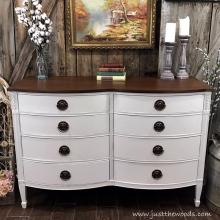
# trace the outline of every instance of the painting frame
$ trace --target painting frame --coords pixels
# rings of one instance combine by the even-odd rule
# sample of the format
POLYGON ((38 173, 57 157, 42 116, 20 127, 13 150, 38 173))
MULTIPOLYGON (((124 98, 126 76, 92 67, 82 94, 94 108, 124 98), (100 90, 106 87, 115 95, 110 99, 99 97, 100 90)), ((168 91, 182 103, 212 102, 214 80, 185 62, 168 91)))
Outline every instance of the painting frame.
POLYGON ((77 33, 76 22, 78 21, 75 15, 75 7, 77 0, 67 0, 67 6, 68 12, 67 10, 68 40, 71 47, 71 48, 76 49, 152 49, 154 48, 155 38, 155 32, 156 10, 156 0, 145 0, 146 2, 146 6, 148 10, 146 14, 146 40, 134 41, 112 40, 98 40, 94 42, 86 41, 87 40, 81 41, 77 41, 76 37, 77 33))

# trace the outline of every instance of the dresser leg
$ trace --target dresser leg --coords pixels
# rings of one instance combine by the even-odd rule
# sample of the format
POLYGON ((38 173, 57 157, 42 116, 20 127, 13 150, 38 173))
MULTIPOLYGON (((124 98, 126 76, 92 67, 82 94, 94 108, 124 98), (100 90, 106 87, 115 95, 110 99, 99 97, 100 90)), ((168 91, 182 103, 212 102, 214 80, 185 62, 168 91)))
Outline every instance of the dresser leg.
POLYGON ((195 207, 199 207, 200 205, 200 200, 203 184, 203 182, 199 182, 195 187, 195 200, 194 201, 195 207))
POLYGON ((21 203, 22 208, 25 209, 27 208, 27 204, 26 193, 27 195, 26 190, 26 186, 19 184, 19 189, 21 197, 22 202, 21 203))

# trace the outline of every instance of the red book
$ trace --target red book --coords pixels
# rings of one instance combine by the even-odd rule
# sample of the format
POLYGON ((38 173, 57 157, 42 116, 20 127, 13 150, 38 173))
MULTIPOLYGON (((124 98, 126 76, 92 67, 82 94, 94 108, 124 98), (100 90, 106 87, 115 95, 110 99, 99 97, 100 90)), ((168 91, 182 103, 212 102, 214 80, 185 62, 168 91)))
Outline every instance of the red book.
POLYGON ((116 63, 102 63, 101 67, 106 68, 123 68, 124 67, 123 63, 119 62, 114 62, 116 63))
POLYGON ((99 67, 99 71, 102 72, 123 72, 125 69, 125 67, 118 67, 120 68, 115 67, 111 68, 105 67, 99 67))

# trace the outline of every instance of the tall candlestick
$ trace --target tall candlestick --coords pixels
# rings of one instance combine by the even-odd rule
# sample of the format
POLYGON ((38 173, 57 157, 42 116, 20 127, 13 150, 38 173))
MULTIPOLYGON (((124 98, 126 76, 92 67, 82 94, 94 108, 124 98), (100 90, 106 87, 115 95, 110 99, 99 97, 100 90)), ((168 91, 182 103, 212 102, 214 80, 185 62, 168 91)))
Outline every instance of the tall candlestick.
POLYGON ((176 23, 166 23, 165 39, 165 42, 175 42, 176 25, 176 23))
POLYGON ((186 36, 183 36, 179 35, 179 37, 181 44, 181 53, 179 63, 179 69, 176 76, 179 79, 188 79, 189 77, 189 75, 186 70, 187 59, 186 58, 186 46, 190 37, 190 35, 186 36))
POLYGON ((188 36, 189 34, 190 24, 190 20, 188 16, 184 19, 179 19, 179 35, 182 36, 188 36))

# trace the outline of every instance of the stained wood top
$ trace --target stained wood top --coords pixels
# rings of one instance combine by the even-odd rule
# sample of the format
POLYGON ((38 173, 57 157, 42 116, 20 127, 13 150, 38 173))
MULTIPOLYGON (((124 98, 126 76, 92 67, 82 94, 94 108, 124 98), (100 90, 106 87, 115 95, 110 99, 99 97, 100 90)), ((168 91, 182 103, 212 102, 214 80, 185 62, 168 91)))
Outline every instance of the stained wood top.
POLYGON ((135 77, 127 78, 126 81, 97 81, 96 77, 88 76, 81 76, 77 77, 73 76, 56 76, 50 77, 46 80, 38 80, 31 76, 25 78, 22 80, 9 87, 8 91, 26 92, 37 93, 75 93, 98 92, 113 91, 124 92, 147 93, 185 93, 194 92, 213 91, 212 87, 211 87, 195 78, 191 77, 189 79, 181 80, 177 79, 173 80, 162 80, 158 78, 142 77, 135 77))

